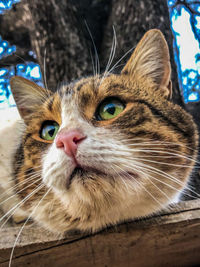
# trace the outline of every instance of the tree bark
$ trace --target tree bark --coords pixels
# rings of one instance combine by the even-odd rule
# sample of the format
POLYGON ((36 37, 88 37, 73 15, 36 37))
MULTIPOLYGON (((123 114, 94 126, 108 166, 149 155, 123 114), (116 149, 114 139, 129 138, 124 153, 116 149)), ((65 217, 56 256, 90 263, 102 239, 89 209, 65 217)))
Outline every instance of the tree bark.
POLYGON ((12 9, 8 10, 4 14, 0 15, 0 33, 3 39, 8 40, 11 45, 15 45, 20 48, 23 48, 31 50, 31 46, 30 41, 28 28, 30 24, 30 14, 28 13, 27 4, 22 0, 22 1, 14 5, 13 5, 12 9))
POLYGON ((27 0, 32 20, 30 35, 32 47, 36 53, 42 72, 43 76, 46 80, 49 88, 53 90, 62 82, 68 82, 74 79, 90 73, 91 64, 89 64, 90 60, 90 55, 87 46, 87 44, 81 31, 79 30, 78 23, 76 16, 77 11, 75 6, 68 1, 62 0, 59 3, 54 0, 45 1, 37 0, 27 0))

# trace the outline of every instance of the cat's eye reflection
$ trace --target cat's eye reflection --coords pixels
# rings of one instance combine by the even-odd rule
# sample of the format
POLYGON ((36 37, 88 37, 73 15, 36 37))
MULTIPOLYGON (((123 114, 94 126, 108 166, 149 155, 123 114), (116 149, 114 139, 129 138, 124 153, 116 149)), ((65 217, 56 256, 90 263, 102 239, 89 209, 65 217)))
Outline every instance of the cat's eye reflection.
POLYGON ((96 113, 96 119, 100 121, 101 120, 107 120, 115 118, 117 116, 124 110, 125 106, 123 102, 119 99, 115 98, 108 98, 104 100, 99 106, 96 113))
POLYGON ((49 141, 54 140, 55 137, 59 129, 59 124, 55 121, 44 121, 41 128, 40 133, 40 137, 45 140, 49 141))

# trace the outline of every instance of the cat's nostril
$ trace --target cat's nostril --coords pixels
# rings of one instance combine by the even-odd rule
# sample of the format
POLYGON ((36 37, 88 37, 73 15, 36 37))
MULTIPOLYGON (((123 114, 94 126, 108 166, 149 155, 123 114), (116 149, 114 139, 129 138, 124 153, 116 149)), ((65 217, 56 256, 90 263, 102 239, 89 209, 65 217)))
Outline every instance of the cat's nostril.
POLYGON ((74 137, 73 140, 74 143, 77 144, 84 140, 86 137, 84 136, 85 137, 81 137, 77 138, 79 137, 74 137))
POLYGON ((68 132, 64 131, 60 131, 62 132, 58 133, 55 141, 57 149, 58 148, 62 148, 68 156, 69 156, 74 158, 77 152, 78 145, 87 137, 79 131, 77 130, 72 130, 68 132))
POLYGON ((80 139, 79 140, 76 136, 75 138, 74 136, 73 141, 76 145, 78 143, 80 139))

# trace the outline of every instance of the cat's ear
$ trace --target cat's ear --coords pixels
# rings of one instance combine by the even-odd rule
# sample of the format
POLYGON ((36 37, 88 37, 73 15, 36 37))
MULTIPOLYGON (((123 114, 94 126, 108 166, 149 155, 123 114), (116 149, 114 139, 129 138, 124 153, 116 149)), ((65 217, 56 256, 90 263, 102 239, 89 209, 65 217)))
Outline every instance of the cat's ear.
POLYGON ((163 94, 167 96, 167 97, 171 97, 172 91, 172 86, 170 79, 171 69, 169 52, 167 43, 163 35, 160 30, 156 29, 152 29, 147 32, 140 41, 133 53, 131 57, 123 69, 121 73, 126 73, 134 77, 136 75, 140 77, 146 77, 151 79, 155 84, 158 88, 163 89, 163 94))
POLYGON ((21 117, 24 118, 28 115, 37 110, 40 105, 45 101, 47 97, 47 96, 51 93, 46 90, 32 82, 24 78, 16 76, 15 76, 10 79, 11 90, 21 117))

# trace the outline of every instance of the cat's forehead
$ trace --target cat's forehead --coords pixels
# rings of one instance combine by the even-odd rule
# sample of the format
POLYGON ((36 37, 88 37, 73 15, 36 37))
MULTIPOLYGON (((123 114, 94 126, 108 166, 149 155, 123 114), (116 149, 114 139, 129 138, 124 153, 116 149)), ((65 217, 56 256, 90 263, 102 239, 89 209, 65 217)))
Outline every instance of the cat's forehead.
POLYGON ((114 96, 129 96, 134 94, 134 91, 137 91, 137 83, 131 83, 129 79, 127 79, 126 75, 119 75, 113 74, 107 75, 101 74, 103 75, 88 77, 89 78, 84 78, 78 81, 67 85, 63 85, 61 89, 61 95, 65 97, 69 100, 75 99, 80 106, 86 105, 92 101, 94 103, 107 97, 114 96))

